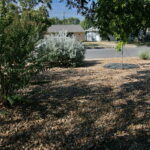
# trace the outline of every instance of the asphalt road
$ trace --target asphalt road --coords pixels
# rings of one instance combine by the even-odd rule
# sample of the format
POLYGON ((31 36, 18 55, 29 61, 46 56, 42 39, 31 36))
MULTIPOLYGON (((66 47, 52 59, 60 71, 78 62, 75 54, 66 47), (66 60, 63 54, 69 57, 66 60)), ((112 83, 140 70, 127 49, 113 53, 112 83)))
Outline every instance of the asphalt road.
MULTIPOLYGON (((116 52, 115 48, 104 48, 100 49, 88 49, 86 50, 85 59, 91 59, 106 58, 121 57, 121 55, 122 57, 121 52, 116 52)), ((139 53, 140 53, 144 51, 150 51, 150 47, 136 47, 134 48, 124 48, 124 55, 122 56, 127 57, 138 57, 139 53)))

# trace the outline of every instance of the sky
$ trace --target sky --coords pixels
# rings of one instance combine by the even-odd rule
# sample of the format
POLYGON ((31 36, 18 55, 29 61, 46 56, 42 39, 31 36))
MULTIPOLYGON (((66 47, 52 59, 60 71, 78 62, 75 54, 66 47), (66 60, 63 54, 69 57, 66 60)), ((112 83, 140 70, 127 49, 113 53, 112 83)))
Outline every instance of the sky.
POLYGON ((66 2, 61 2, 60 4, 59 0, 53 0, 52 6, 52 10, 50 10, 49 15, 51 17, 57 17, 61 19, 63 19, 65 16, 65 18, 74 17, 79 18, 81 20, 85 19, 84 18, 82 15, 78 14, 77 15, 77 10, 75 8, 69 9, 66 7, 66 2))

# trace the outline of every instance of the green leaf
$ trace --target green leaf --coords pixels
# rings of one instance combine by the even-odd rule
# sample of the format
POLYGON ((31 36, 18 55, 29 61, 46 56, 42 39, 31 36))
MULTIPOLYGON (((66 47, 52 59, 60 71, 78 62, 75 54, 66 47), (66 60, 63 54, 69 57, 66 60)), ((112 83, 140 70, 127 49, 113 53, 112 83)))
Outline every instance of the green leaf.
POLYGON ((116 51, 121 52, 123 48, 123 47, 125 44, 125 42, 120 41, 119 43, 118 41, 116 48, 115 47, 116 51))
POLYGON ((12 97, 7 97, 8 102, 12 105, 14 104, 14 101, 12 97))

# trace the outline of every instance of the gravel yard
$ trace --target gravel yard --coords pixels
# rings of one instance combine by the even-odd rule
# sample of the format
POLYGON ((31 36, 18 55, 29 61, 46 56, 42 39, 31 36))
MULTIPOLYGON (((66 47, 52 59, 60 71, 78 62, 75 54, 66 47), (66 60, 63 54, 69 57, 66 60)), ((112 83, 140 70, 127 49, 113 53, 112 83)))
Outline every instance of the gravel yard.
POLYGON ((124 58, 124 63, 137 64, 139 67, 132 69, 112 69, 104 68, 103 66, 110 63, 120 63, 122 58, 109 58, 111 59, 90 60, 86 61, 85 67, 75 68, 53 68, 37 76, 30 87, 26 89, 28 103, 22 105, 18 105, 11 108, 5 108, 0 105, 0 149, 3 150, 78 150, 148 150, 150 146, 150 117, 150 60, 142 60, 135 58, 124 58))

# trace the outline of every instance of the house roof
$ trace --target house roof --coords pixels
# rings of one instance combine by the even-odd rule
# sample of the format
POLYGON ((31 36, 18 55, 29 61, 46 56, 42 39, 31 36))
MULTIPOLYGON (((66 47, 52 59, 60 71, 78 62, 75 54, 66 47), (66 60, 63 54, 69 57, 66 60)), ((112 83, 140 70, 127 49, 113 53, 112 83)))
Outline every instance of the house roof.
POLYGON ((86 32, 99 32, 99 29, 97 28, 92 27, 88 29, 87 28, 86 32))
POLYGON ((79 25, 52 25, 52 26, 48 28, 48 33, 57 33, 61 31, 74 32, 85 32, 83 28, 79 25))

